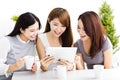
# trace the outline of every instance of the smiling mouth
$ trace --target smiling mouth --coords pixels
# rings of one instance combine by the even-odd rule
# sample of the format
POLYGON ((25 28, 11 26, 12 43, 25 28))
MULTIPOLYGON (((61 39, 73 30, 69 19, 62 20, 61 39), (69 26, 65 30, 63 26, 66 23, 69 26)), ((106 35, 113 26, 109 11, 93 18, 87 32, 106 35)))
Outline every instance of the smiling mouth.
POLYGON ((53 31, 56 33, 54 34, 60 35, 62 33, 60 32, 53 31))
POLYGON ((34 38, 35 40, 36 36, 30 38, 34 38))
POLYGON ((87 37, 85 35, 83 36, 79 36, 82 38, 87 37))

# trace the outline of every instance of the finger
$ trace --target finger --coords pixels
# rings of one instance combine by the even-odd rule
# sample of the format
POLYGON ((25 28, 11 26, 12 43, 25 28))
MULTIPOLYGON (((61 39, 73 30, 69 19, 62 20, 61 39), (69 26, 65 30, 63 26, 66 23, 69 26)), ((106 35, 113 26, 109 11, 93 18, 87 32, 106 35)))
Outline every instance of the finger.
POLYGON ((59 62, 64 64, 67 65, 70 63, 69 61, 62 59, 61 58, 59 62))
POLYGON ((63 62, 59 61, 58 61, 57 64, 60 65, 66 65, 64 66, 68 65, 63 62))
POLYGON ((53 58, 53 56, 47 56, 45 57, 40 60, 41 62, 45 61, 50 58, 53 58))
POLYGON ((48 57, 43 61, 46 62, 47 62, 54 59, 53 57, 48 57))
POLYGON ((50 60, 45 64, 48 66, 55 60, 53 59, 51 60, 50 60))
POLYGON ((37 65, 33 65, 31 69, 31 71, 37 71, 37 65))
POLYGON ((54 60, 54 58, 49 58, 41 64, 43 64, 43 65, 52 63, 54 60))
POLYGON ((31 69, 30 72, 35 72, 36 70, 35 69, 31 69))

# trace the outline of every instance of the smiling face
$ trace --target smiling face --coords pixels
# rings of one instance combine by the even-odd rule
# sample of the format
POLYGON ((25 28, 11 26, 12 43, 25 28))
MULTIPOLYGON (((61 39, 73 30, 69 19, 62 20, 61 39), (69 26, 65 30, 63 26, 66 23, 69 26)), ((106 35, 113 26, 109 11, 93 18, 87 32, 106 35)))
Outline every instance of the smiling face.
POLYGON ((77 30, 80 36, 80 38, 83 42, 84 41, 90 38, 86 33, 84 29, 84 26, 80 18, 78 21, 78 26, 77 30))
POLYGON ((57 18, 54 19, 49 22, 51 30, 51 32, 52 32, 54 36, 59 37, 63 34, 66 29, 66 27, 60 23, 59 19, 57 18))
POLYGON ((35 40, 37 36, 39 29, 39 27, 38 22, 34 22, 36 23, 30 26, 24 30, 20 29, 21 32, 20 36, 22 40, 26 41, 31 40, 35 40))

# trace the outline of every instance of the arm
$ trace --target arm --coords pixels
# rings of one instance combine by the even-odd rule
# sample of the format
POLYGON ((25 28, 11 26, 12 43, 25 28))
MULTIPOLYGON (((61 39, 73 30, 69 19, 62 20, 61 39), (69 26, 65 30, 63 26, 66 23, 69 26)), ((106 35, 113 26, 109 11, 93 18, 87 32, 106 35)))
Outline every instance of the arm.
POLYGON ((82 54, 80 52, 79 47, 80 43, 79 45, 77 41, 76 44, 75 42, 73 46, 78 48, 77 51, 75 58, 76 69, 78 70, 83 69, 85 69, 83 58, 82 54))
POLYGON ((76 57, 75 58, 76 69, 78 70, 85 69, 83 58, 81 53, 77 53, 76 57))
POLYGON ((9 67, 7 71, 7 73, 11 73, 22 68, 24 65, 24 58, 20 58, 15 62, 17 63, 9 65, 9 67))
POLYGON ((109 38, 107 38, 103 46, 103 50, 104 60, 104 68, 107 69, 112 68, 112 57, 113 53, 112 44, 109 38))
POLYGON ((50 56, 46 56, 45 51, 44 45, 43 44, 40 38, 38 36, 37 43, 36 45, 38 46, 36 46, 38 54, 40 60, 41 68, 43 71, 47 71, 48 70, 48 66, 53 62, 54 58, 50 56))
POLYGON ((6 74, 7 76, 7 71, 9 67, 9 65, 5 64, 5 62, 7 59, 7 55, 10 48, 10 46, 9 42, 6 37, 2 37, 0 40, 0 75, 5 75, 6 74), (4 45, 4 46, 3 47, 3 45, 4 45))
POLYGON ((22 59, 18 59, 16 63, 14 64, 9 65, 5 64, 5 62, 7 59, 7 55, 10 50, 10 44, 7 38, 5 37, 4 37, 0 39, 0 75, 6 75, 6 77, 8 73, 14 72, 14 71, 19 69, 24 66, 24 60, 22 59), (3 45, 4 45, 4 46, 3 47, 3 45))
POLYGON ((107 49, 109 50, 104 51, 104 68, 107 69, 112 68, 112 56, 113 52, 112 54, 112 49, 107 49))
POLYGON ((41 59, 45 57, 45 49, 43 44, 40 38, 38 36, 37 40, 36 47, 39 59, 41 59))

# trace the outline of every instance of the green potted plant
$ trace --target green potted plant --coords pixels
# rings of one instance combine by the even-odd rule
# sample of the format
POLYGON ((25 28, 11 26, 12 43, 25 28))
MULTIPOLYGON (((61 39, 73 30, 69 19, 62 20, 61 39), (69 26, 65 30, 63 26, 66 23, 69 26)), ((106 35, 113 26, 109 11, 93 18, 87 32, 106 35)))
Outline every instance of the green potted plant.
POLYGON ((102 5, 99 9, 99 15, 101 19, 102 23, 106 30, 107 35, 111 41, 111 42, 113 46, 114 52, 112 53, 116 53, 116 50, 117 52, 120 48, 119 46, 118 48, 119 39, 120 35, 117 36, 115 33, 116 33, 116 30, 113 22, 114 16, 112 14, 113 11, 112 10, 110 7, 109 3, 108 5, 106 1, 104 1, 102 5))
POLYGON ((11 19, 14 21, 18 21, 17 20, 19 16, 15 15, 14 16, 13 15, 11 19))

